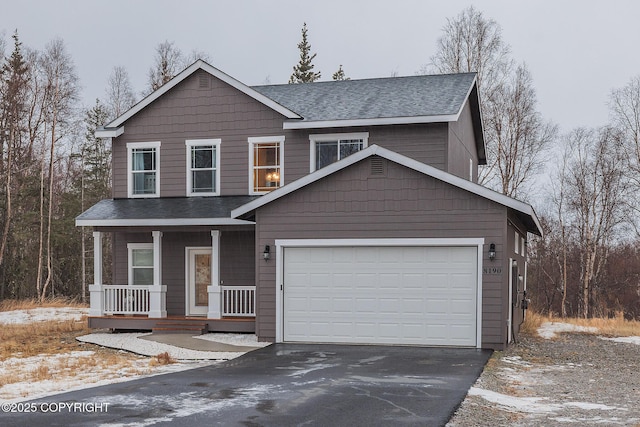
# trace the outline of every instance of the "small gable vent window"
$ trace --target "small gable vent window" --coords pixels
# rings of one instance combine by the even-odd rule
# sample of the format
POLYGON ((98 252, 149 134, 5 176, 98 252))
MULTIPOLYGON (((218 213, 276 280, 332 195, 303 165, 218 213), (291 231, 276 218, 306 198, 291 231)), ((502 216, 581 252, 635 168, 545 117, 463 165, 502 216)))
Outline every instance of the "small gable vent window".
POLYGON ((209 88, 210 86, 210 78, 207 74, 203 73, 202 72, 199 76, 199 88, 204 89, 209 88))
POLYGON ((373 156, 370 161, 370 174, 373 176, 384 176, 385 174, 385 165, 384 161, 381 157, 377 156, 373 156))
POLYGON ((324 134, 310 135, 310 171, 312 172, 335 162, 343 159, 367 147, 368 143, 368 133, 353 133, 349 134, 324 134))

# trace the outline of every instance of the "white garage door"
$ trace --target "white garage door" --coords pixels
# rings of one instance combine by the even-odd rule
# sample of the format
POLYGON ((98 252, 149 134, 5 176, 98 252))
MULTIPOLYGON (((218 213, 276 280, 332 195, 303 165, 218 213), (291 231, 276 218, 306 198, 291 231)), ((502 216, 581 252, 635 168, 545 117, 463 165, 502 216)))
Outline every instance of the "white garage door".
POLYGON ((291 342, 313 342, 463 346, 476 346, 477 322, 477 269, 478 247, 290 247, 284 248, 284 262, 282 306, 283 340, 291 342))

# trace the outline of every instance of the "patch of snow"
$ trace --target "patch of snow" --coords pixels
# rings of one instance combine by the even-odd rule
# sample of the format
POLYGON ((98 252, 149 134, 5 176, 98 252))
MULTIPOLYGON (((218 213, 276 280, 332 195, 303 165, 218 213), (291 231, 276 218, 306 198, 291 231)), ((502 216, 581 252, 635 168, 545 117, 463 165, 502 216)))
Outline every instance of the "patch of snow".
POLYGON ((73 320, 78 321, 88 314, 88 308, 64 307, 54 307, 50 308, 37 308, 31 309, 6 311, 0 312, 0 324, 23 324, 35 322, 50 321, 52 320, 61 321, 73 320))
POLYGON ((626 408, 613 407, 607 405, 584 402, 549 403, 547 398, 537 397, 521 397, 511 396, 475 387, 471 387, 468 395, 480 397, 490 402, 498 405, 507 410, 517 412, 537 414, 545 414, 554 413, 560 410, 564 407, 572 407, 587 410, 594 410, 609 411, 613 410, 626 411, 626 408))
POLYGON ((633 344, 638 345, 640 345, 640 337, 636 336, 632 336, 628 337, 615 337, 611 338, 605 337, 599 337, 602 339, 616 342, 633 344))
POLYGON ((471 387, 468 395, 481 397, 483 399, 501 406, 506 409, 518 412, 535 413, 549 413, 553 412, 557 409, 556 405, 540 402, 546 400, 546 398, 538 397, 516 397, 503 394, 475 387, 471 387))
POLYGON ((270 342, 261 342, 257 340, 257 336, 253 334, 225 333, 208 333, 208 334, 192 336, 194 338, 209 341, 217 342, 229 345, 253 347, 265 347, 273 343, 270 342))
POLYGON ((519 356, 506 356, 501 358, 501 361, 511 364, 524 367, 530 367, 533 365, 529 362, 525 361, 519 356))
POLYGON ((45 354, 23 358, 13 357, 0 362, 0 375, 15 373, 15 375, 22 376, 21 380, 0 387, 0 400, 7 402, 16 402, 45 397, 64 392, 131 380, 145 376, 149 376, 190 369, 210 364, 212 362, 186 363, 180 363, 150 367, 148 358, 141 358, 136 360, 129 366, 116 369, 110 366, 90 366, 86 369, 78 369, 73 365, 82 359, 92 359, 96 353, 92 351, 74 351, 66 354, 45 354), (45 367, 51 378, 40 380, 34 378, 29 374, 45 367))
POLYGON ((598 329, 595 327, 588 327, 576 325, 560 322, 544 322, 542 326, 538 328, 537 332, 540 337, 547 339, 554 339, 557 333, 570 332, 578 332, 597 333, 598 329))
POLYGON ((150 335, 150 333, 94 333, 77 337, 78 341, 100 345, 106 347, 125 350, 134 353, 146 356, 154 356, 166 352, 173 358, 177 360, 229 360, 240 356, 246 352, 218 352, 194 350, 178 347, 167 344, 146 340, 139 339, 139 337, 150 335))

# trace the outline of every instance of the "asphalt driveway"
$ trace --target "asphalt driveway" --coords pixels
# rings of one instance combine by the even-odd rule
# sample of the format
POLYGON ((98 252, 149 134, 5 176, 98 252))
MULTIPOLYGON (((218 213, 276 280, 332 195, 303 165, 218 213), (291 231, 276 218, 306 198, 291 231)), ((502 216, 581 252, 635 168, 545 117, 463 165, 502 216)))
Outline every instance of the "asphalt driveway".
POLYGON ((155 425, 188 426, 238 425, 245 426, 272 426, 307 425, 312 426, 409 425, 440 426, 446 423, 481 372, 492 352, 485 350, 408 347, 276 344, 246 354, 236 359, 212 366, 72 392, 34 401, 20 413, 0 413, 0 425, 37 427, 118 425, 145 426, 155 425), (24 413, 26 408, 37 412, 24 413))

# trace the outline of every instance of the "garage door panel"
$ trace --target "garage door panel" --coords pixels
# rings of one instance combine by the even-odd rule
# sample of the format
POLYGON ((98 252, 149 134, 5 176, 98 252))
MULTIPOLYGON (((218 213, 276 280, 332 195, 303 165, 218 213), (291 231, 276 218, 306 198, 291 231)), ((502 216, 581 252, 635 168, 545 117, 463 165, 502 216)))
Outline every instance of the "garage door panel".
POLYGON ((284 248, 283 336, 285 341, 442 345, 476 346, 477 247, 373 247, 348 247, 284 248))

